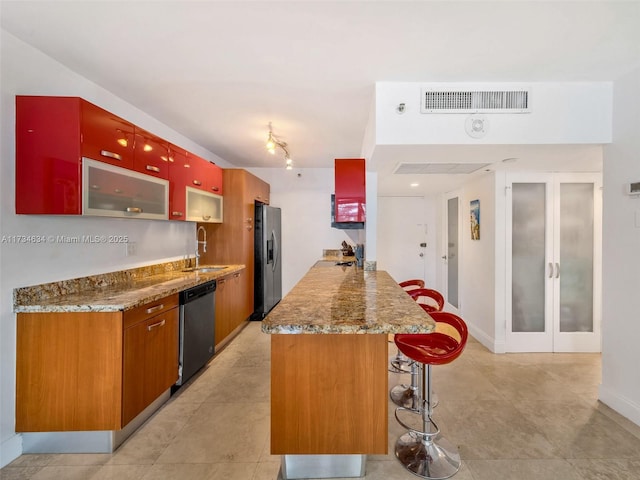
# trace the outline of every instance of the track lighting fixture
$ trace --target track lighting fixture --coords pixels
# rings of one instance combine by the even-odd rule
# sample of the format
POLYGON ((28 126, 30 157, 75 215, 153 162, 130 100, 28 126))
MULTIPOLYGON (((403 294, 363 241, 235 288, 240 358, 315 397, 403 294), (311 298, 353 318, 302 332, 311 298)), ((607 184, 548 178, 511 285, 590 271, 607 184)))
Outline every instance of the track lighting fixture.
POLYGON ((287 143, 279 139, 273 134, 272 129, 272 125, 269 121, 269 129, 268 138, 265 146, 267 150, 270 154, 275 154, 276 148, 278 147, 283 150, 285 162, 285 166, 287 170, 291 170, 293 167, 293 162, 287 147, 287 143))

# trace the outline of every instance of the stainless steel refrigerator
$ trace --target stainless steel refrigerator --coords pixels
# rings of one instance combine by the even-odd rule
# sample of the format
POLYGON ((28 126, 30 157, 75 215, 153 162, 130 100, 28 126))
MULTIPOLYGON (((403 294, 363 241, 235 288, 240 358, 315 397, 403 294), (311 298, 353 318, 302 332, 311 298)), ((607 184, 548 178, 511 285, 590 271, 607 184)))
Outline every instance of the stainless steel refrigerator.
POLYGON ((281 237, 281 209, 262 204, 256 203, 255 210, 255 266, 254 289, 254 309, 253 320, 262 320, 281 299, 282 293, 282 272, 281 268, 282 262, 281 237))

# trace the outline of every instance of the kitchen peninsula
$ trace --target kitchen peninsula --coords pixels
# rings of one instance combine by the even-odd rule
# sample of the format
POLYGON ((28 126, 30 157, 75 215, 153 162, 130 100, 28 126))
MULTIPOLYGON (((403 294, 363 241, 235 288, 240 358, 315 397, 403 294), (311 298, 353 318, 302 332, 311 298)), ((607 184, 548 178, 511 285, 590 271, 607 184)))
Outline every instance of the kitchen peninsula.
POLYGON ((282 478, 310 478, 364 476, 365 454, 387 454, 388 436, 388 382, 387 378, 388 334, 403 333, 430 333, 436 324, 402 289, 386 271, 365 271, 355 266, 338 266, 334 261, 321 261, 316 263, 292 290, 263 320, 262 331, 271 335, 271 453, 282 455, 282 478))

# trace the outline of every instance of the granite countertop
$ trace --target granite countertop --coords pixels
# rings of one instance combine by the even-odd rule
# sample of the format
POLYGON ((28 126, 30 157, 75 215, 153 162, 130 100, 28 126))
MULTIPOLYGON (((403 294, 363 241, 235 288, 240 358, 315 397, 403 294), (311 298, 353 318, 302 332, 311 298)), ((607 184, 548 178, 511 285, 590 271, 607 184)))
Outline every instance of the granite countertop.
POLYGON ((355 266, 336 266, 334 260, 318 261, 309 271, 265 318, 262 322, 262 332, 270 334, 362 334, 428 333, 434 330, 435 322, 393 279, 386 271, 366 271, 355 266))
POLYGON ((116 283, 101 282, 101 275, 17 289, 14 293, 14 313, 55 312, 104 312, 125 311, 209 281, 223 277, 245 269, 245 265, 225 265, 223 269, 212 272, 187 272, 180 270, 174 270, 148 275, 142 275, 138 278, 119 278, 116 283), (76 284, 81 284, 84 288, 77 291, 76 284))

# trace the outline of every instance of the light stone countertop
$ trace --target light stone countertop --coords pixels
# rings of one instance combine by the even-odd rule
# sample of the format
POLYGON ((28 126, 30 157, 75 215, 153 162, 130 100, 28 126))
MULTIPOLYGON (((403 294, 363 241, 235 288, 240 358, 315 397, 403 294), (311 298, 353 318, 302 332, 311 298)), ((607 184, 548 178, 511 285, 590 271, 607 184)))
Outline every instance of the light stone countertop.
POLYGON ((116 283, 100 284, 101 275, 29 287, 21 288, 19 293, 14 292, 14 313, 68 312, 104 312, 125 311, 209 281, 223 277, 245 269, 245 265, 226 265, 224 269, 206 273, 175 270, 134 278, 119 279, 116 283), (81 282, 85 288, 74 292, 74 287, 81 282), (67 284, 75 282, 71 287, 67 284))
POLYGON ((336 266, 334 261, 318 261, 308 272, 262 321, 262 332, 270 334, 369 334, 428 333, 434 330, 436 322, 384 271, 366 271, 355 266, 336 266))

